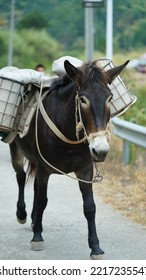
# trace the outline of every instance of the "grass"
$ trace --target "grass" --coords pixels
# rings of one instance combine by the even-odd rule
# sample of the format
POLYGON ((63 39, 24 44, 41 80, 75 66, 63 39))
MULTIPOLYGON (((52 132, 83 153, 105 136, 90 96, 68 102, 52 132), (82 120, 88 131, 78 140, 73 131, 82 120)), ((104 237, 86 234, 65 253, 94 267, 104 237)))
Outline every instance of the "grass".
POLYGON ((102 182, 95 184, 94 189, 94 193, 102 198, 104 202, 110 205, 117 210, 123 215, 127 217, 136 223, 146 226, 146 163, 146 154, 144 150, 141 150, 134 164, 126 166, 122 163, 122 140, 114 136, 112 136, 111 151, 107 158, 105 162, 101 164, 99 164, 99 168, 104 178, 102 182))

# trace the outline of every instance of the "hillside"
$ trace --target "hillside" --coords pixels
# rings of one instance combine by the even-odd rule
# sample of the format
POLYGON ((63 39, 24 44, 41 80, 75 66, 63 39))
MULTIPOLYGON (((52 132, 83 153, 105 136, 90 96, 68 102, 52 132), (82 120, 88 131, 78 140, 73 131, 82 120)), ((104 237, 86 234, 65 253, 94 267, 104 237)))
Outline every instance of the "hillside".
MULTIPOLYGON (((15 25, 16 29, 32 28, 39 29, 45 28, 50 35, 51 36, 62 44, 64 50, 69 50, 79 48, 84 48, 84 9, 82 5, 82 0, 75 0, 71 1, 65 0, 43 0, 45 1, 39 0, 32 1, 26 0, 16 1, 15 8, 16 11, 15 16, 15 25)), ((115 51, 122 50, 126 51, 135 48, 139 48, 146 45, 145 31, 146 27, 146 0, 117 0, 113 2, 113 23, 114 45, 115 51)), ((94 8, 94 24, 95 44, 95 48, 101 51, 105 51, 105 40, 106 18, 106 0, 103 8, 94 8)), ((3 29, 9 27, 10 11, 10 0, 0 0, 0 27, 3 29)))

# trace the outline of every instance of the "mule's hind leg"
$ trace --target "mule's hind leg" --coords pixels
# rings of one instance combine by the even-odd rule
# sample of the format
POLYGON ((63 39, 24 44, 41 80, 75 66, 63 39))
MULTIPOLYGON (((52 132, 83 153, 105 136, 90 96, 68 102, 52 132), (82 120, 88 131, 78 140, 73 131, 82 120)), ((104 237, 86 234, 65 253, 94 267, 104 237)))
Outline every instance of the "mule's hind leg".
MULTIPOLYGON (((96 208, 93 196, 92 185, 92 184, 85 183, 83 182, 79 182, 79 184, 83 199, 83 204, 84 214, 87 220, 88 228, 88 239, 89 247, 91 248, 91 252, 90 257, 93 259, 100 259, 101 257, 104 253, 101 249, 99 245, 99 240, 97 236, 95 221, 95 218, 96 208)), ((80 172, 76 173, 76 174, 78 177, 88 181, 92 179, 92 176, 90 176, 92 169, 90 169, 83 172, 84 171, 80 172)))
POLYGON ((32 214, 32 219, 33 231, 34 235, 32 241, 31 240, 32 249, 35 250, 43 250, 43 240, 44 242, 42 235, 43 228, 42 225, 42 221, 44 209, 46 208, 47 202, 47 187, 49 175, 42 167, 37 167, 36 172, 34 186, 34 200, 32 214))
POLYGON ((16 214, 18 222, 23 224, 24 223, 26 222, 26 218, 27 214, 25 208, 26 207, 24 199, 24 191, 26 176, 26 174, 23 168, 23 163, 24 157, 21 151, 15 142, 12 142, 10 145, 10 149, 12 164, 14 169, 16 173, 16 177, 18 185, 18 194, 17 209, 16 214))

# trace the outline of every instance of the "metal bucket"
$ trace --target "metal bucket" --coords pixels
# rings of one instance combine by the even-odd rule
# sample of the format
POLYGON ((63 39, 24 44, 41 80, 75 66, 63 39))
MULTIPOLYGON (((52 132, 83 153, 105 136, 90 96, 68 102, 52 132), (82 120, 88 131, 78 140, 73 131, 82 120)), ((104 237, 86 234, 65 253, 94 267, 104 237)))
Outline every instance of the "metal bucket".
POLYGON ((22 96, 24 92, 24 85, 18 82, 13 80, 7 79, 0 77, 0 131, 10 132, 15 130, 15 122, 17 115, 18 109, 22 100, 22 96))
MULTIPOLYGON (((130 92, 123 80, 119 75, 113 80, 113 82, 109 85, 108 85, 110 89, 113 94, 113 98, 110 107, 111 117, 112 117, 123 114, 126 110, 127 111, 130 106, 136 102, 137 98, 132 94, 130 92)), ((108 70, 115 67, 111 60, 107 59, 99 59, 97 62, 100 67, 104 68, 104 70, 108 70)))

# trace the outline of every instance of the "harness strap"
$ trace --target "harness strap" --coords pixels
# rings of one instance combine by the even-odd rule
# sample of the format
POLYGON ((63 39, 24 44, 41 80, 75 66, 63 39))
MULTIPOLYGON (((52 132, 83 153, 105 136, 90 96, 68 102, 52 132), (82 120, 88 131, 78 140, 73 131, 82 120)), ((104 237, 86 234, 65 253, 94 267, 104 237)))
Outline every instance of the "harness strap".
POLYGON ((44 119, 47 124, 51 129, 60 139, 66 143, 71 144, 79 144, 85 141, 86 140, 86 136, 83 138, 79 140, 73 141, 75 140, 71 140, 65 137, 52 121, 46 112, 41 99, 41 95, 39 93, 39 96, 37 91, 36 96, 38 103, 38 109, 40 109, 40 111, 44 119))

